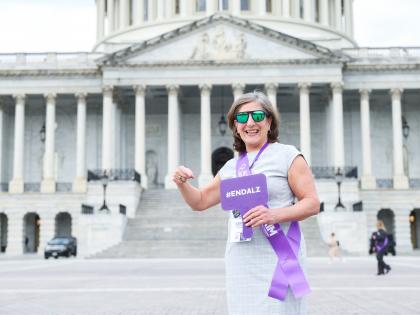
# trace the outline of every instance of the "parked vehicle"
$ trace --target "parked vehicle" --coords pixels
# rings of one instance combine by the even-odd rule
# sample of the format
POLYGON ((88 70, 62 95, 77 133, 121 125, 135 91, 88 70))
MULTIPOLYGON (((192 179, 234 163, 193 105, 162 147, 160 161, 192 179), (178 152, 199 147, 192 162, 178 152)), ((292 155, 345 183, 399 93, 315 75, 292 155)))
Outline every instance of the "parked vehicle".
POLYGON ((77 254, 77 239, 73 237, 69 236, 67 237, 62 236, 58 237, 55 237, 48 242, 45 248, 44 254, 44 258, 47 259, 50 257, 58 258, 60 256, 70 257, 71 255, 76 256, 77 254))

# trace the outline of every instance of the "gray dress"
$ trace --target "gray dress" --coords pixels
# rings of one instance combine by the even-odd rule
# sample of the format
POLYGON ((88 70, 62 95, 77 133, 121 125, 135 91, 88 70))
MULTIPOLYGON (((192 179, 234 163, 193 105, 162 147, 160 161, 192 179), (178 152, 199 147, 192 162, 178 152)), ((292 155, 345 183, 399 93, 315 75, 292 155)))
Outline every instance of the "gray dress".
MULTIPOLYGON (((246 242, 227 242, 225 256, 227 301, 230 315, 287 314, 293 315, 306 314, 306 298, 295 299, 289 287, 285 301, 280 301, 268 296, 271 281, 278 259, 269 242, 259 228, 254 228, 253 240, 246 242)), ((267 179, 269 197, 268 208, 278 208, 290 206, 294 201, 294 196, 288 184, 288 171, 294 159, 301 153, 293 146, 276 143, 272 143, 262 153, 251 169, 253 174, 264 173, 267 179)), ((219 173, 221 180, 236 177, 236 159, 232 159, 226 163, 219 173)), ((306 248, 302 234, 298 258, 305 273, 306 248)), ((248 158, 251 164, 258 152, 248 153, 248 158)), ((281 223, 282 230, 287 233, 290 223, 281 223)))

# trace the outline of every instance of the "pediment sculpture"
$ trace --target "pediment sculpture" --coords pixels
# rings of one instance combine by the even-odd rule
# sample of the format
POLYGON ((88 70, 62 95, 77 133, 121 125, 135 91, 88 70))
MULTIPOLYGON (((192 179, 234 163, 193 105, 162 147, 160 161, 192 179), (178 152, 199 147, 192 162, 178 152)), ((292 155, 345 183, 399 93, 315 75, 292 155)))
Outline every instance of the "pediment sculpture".
POLYGON ((225 34, 223 27, 217 28, 215 33, 212 37, 206 32, 202 34, 197 44, 194 49, 190 59, 195 60, 241 60, 245 58, 246 54, 247 43, 244 34, 242 33, 233 41, 228 40, 225 34))

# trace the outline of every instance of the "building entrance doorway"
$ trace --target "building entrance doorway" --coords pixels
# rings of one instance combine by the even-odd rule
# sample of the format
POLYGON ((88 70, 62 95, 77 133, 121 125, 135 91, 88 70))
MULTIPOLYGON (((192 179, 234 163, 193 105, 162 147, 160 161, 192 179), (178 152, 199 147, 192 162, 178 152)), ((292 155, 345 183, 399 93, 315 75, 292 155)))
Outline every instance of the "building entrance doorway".
POLYGON ((410 226, 410 230, 411 238, 413 249, 417 249, 420 248, 420 222, 419 224, 420 216, 420 209, 414 209, 414 210, 410 212, 409 218, 410 226))
POLYGON ((219 170, 223 167, 228 160, 232 159, 234 155, 233 150, 230 149, 226 147, 221 147, 217 149, 212 153, 212 170, 213 176, 215 176, 219 170))
POLYGON ((40 233, 40 229, 41 221, 39 215, 36 213, 27 213, 24 217, 24 236, 23 240, 24 244, 24 253, 37 253, 39 246, 40 233))
POLYGON ((0 253, 2 253, 6 252, 7 245, 8 225, 8 218, 5 213, 0 213, 0 253))
POLYGON ((55 236, 60 237, 68 237, 72 236, 72 220, 71 215, 67 212, 61 212, 56 215, 55 222, 55 236))

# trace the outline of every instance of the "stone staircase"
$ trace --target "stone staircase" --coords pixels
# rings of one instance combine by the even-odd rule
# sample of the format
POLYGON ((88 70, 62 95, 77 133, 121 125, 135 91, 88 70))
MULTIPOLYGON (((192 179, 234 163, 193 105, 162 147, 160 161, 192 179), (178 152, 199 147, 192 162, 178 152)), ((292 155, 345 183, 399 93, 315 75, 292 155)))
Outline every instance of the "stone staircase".
POLYGON ((217 206, 202 212, 192 211, 185 203, 177 190, 149 190, 144 192, 135 218, 128 220, 123 242, 95 255, 94 258, 214 258, 220 258, 224 256, 224 252, 227 234, 227 223, 228 217, 227 213, 217 206))
MULTIPOLYGON (((227 223, 228 217, 227 213, 217 206, 202 212, 192 211, 185 203, 177 190, 147 190, 142 195, 142 199, 136 213, 136 217, 128 220, 123 242, 93 256, 93 258, 223 258, 227 235, 227 223)), ((300 224, 306 240, 308 255, 322 256, 327 255, 327 245, 322 241, 317 222, 316 217, 311 217, 300 224)))
POLYGON ((300 227, 303 234, 306 242, 307 254, 309 256, 324 256, 324 257, 328 256, 328 245, 323 241, 318 224, 316 215, 306 219, 300 222, 300 227))

